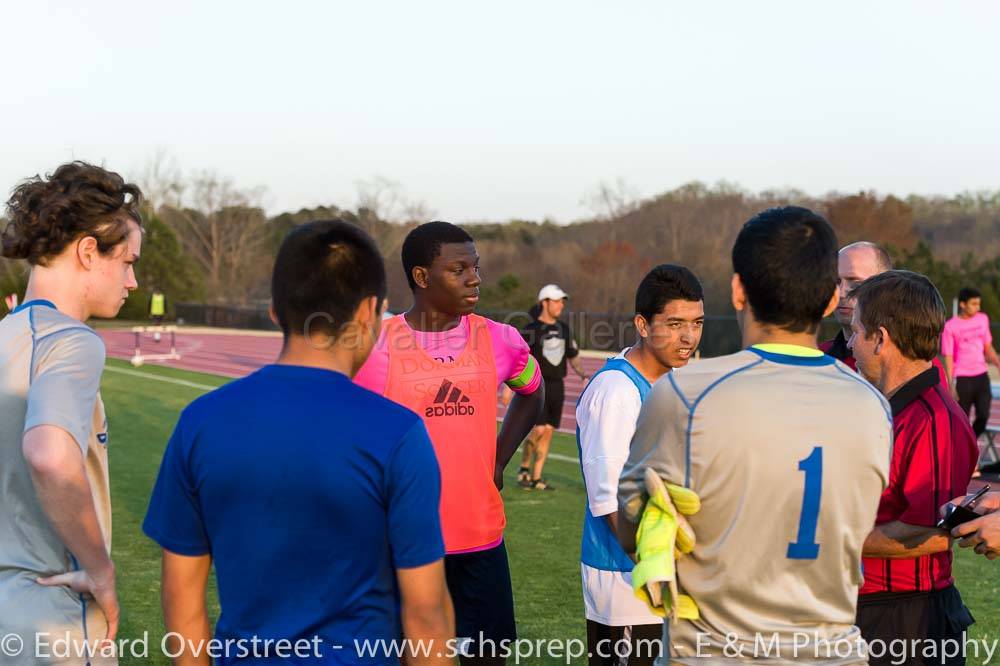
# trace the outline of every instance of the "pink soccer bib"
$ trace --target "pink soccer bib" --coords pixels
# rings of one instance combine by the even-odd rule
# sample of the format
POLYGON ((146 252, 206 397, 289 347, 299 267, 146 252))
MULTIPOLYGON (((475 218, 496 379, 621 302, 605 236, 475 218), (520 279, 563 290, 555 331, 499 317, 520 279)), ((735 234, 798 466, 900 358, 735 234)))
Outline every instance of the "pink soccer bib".
POLYGON ((433 358, 420 348, 412 331, 401 315, 385 322, 389 364, 385 396, 420 414, 430 435, 439 463, 442 482, 440 510, 446 552, 464 551, 497 542, 502 536, 505 520, 502 500, 493 480, 496 458, 496 396, 497 378, 491 338, 485 319, 476 315, 468 315, 469 335, 465 349, 451 362, 443 363, 433 358))

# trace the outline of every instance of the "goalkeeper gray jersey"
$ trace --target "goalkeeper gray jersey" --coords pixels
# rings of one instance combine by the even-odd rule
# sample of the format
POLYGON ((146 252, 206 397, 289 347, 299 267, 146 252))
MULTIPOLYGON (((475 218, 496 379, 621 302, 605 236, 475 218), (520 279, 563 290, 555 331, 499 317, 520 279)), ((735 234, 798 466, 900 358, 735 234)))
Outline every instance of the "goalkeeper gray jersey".
POLYGON ((703 655, 766 657, 808 661, 826 657, 824 645, 842 652, 860 639, 854 621, 861 570, 861 547, 874 525, 879 498, 887 483, 892 440, 891 415, 887 401, 869 384, 837 360, 806 348, 783 345, 764 345, 722 357, 703 360, 667 374, 657 382, 643 405, 619 486, 619 506, 625 516, 632 517, 643 497, 643 470, 649 465, 666 480, 692 488, 702 499, 701 511, 688 519, 698 539, 694 552, 678 560, 679 589, 693 597, 700 610, 700 620, 664 625, 675 657, 703 655))

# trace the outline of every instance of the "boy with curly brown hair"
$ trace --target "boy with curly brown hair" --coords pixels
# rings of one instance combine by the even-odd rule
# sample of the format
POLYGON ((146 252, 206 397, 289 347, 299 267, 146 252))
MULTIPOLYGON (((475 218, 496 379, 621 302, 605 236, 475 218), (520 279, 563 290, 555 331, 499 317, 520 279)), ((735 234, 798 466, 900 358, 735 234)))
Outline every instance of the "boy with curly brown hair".
POLYGON ((19 657, 8 655, 6 663, 45 663, 55 640, 66 640, 77 662, 114 663, 101 642, 116 637, 119 615, 114 566, 110 556, 111 526, 108 468, 108 430, 99 388, 105 355, 104 343, 84 322, 91 317, 113 318, 137 285, 134 269, 142 245, 141 190, 115 173, 80 161, 60 166, 45 178, 35 176, 16 186, 7 204, 9 222, 0 237, 3 257, 27 260, 31 270, 24 302, 0 322, 0 512, 0 622, 0 634, 20 636, 23 648, 19 657))

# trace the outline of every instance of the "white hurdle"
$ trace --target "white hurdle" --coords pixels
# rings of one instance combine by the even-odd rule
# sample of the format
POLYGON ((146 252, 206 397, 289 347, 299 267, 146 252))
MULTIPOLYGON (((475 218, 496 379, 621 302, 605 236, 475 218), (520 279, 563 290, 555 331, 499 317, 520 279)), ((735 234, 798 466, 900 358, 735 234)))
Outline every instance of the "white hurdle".
POLYGON ((136 326, 131 329, 134 336, 134 353, 130 361, 133 366, 138 367, 142 366, 146 361, 155 361, 176 360, 181 358, 176 348, 176 335, 177 327, 173 325, 166 326, 136 326), (142 353, 141 346, 142 336, 146 333, 154 333, 157 337, 157 341, 159 341, 159 335, 163 333, 169 333, 170 337, 170 353, 149 354, 145 355, 142 353))

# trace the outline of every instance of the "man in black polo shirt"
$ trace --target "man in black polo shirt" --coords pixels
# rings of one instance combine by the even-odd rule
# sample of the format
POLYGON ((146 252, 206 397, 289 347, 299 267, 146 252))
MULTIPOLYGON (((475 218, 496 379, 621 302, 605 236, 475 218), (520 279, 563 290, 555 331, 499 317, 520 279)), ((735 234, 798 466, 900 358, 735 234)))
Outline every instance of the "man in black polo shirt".
POLYGON ((838 253, 838 288, 839 300, 834 316, 841 329, 834 338, 818 345, 821 350, 856 370, 855 360, 847 344, 851 334, 851 324, 854 307, 853 299, 848 296, 851 289, 870 277, 893 268, 892 262, 887 252, 877 244, 865 241, 859 241, 843 247, 838 253))
POLYGON ((941 506, 968 488, 979 454, 970 424, 946 388, 932 362, 938 351, 946 314, 941 296, 927 277, 907 271, 891 270, 867 279, 849 293, 855 302, 849 346, 856 358, 858 370, 888 398, 892 409, 894 437, 889 482, 880 500, 874 529, 865 541, 862 553, 864 584, 859 593, 857 624, 870 647, 870 663, 876 666, 901 662, 885 647, 894 641, 906 640, 906 665, 924 664, 925 650, 932 649, 937 656, 926 663, 965 664, 964 656, 941 660, 947 640, 964 646, 964 632, 973 620, 954 585, 950 534, 936 527, 941 506))
MULTIPOLYGON (((847 344, 851 334, 851 323, 855 305, 853 299, 849 294, 852 289, 868 278, 893 268, 892 261, 887 252, 879 245, 866 241, 859 241, 843 247, 838 253, 838 286, 839 302, 834 314, 836 321, 841 325, 841 329, 834 338, 820 344, 819 348, 825 353, 839 360, 852 369, 857 371, 855 359, 847 344)), ((936 355, 932 362, 939 372, 942 382, 947 384, 945 369, 936 355)))
POLYGON ((545 403, 536 425, 526 441, 518 476, 519 484, 524 489, 553 490, 552 486, 541 476, 553 434, 561 423, 565 391, 564 386, 568 362, 584 382, 587 378, 577 359, 579 351, 568 324, 560 320, 568 295, 556 284, 547 284, 538 293, 538 316, 523 329, 522 334, 539 366, 545 386, 545 403))

